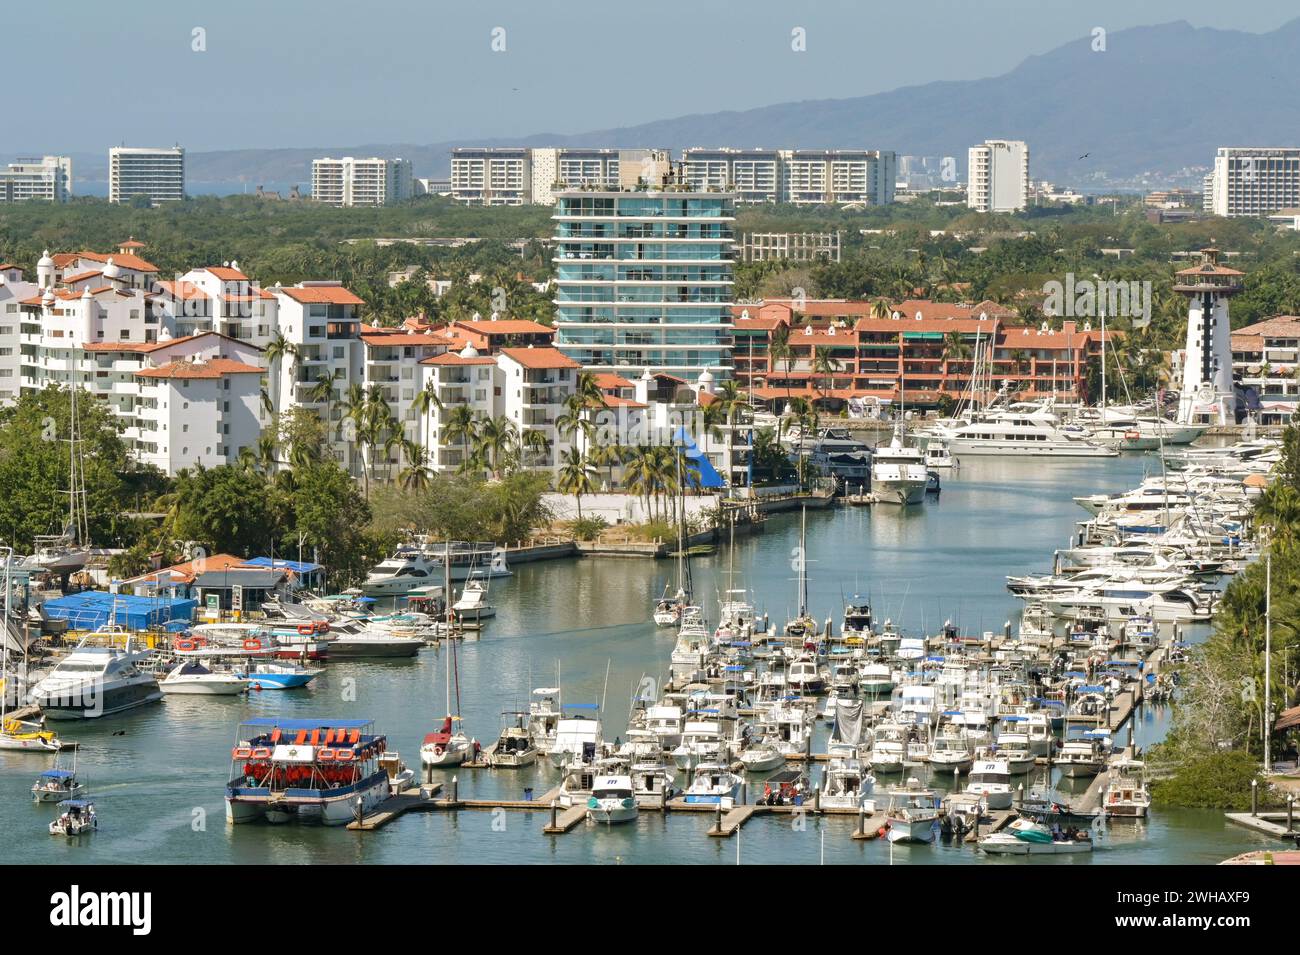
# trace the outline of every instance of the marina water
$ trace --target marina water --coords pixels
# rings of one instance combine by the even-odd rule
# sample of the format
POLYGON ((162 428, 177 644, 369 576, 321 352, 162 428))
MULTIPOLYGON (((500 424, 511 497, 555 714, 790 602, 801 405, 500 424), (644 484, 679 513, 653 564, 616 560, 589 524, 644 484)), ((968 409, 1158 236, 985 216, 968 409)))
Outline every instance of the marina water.
MULTIPOLYGON (((31 804, 29 789, 49 758, 0 752, 0 815, 6 835, 0 861, 12 863, 722 863, 801 863, 1068 865, 1214 863, 1233 854, 1274 845, 1264 837, 1226 824, 1220 811, 1154 809, 1145 823, 1110 823, 1094 854, 994 860, 968 844, 891 845, 885 840, 853 841, 854 816, 757 817, 733 840, 709 839, 710 813, 641 813, 634 825, 613 828, 584 823, 566 835, 543 835, 547 812, 470 811, 409 814, 377 833, 308 826, 226 825, 223 798, 237 722, 253 716, 369 717, 411 766, 419 767, 418 743, 445 715, 445 643, 405 662, 334 661, 308 689, 226 698, 176 696, 121 716, 61 725, 64 735, 81 743, 77 765, 100 814, 100 832, 90 840, 53 839, 45 832, 51 808, 31 804)), ((1072 496, 1131 489, 1157 461, 1128 453, 1117 459, 1044 461, 971 458, 944 478, 942 495, 910 508, 883 505, 808 512, 807 554, 811 613, 821 621, 831 616, 837 629, 844 602, 857 593, 870 601, 879 624, 890 618, 910 633, 935 632, 949 618, 966 633, 999 630, 1021 607, 1005 588, 1005 575, 1050 569, 1053 549, 1066 546, 1075 522, 1087 517, 1072 496)), ((596 558, 517 565, 513 577, 491 584, 497 617, 456 649, 465 730, 487 747, 497 736, 506 710, 526 709, 531 687, 560 684, 566 703, 602 703, 606 739, 622 735, 634 692, 656 695, 666 675, 675 631, 653 627, 648 612, 674 572, 672 561, 596 558)), ((797 513, 769 518, 765 532, 736 540, 734 585, 751 589, 754 603, 778 628, 796 608, 797 513)), ((561 776, 544 761, 524 770, 450 770, 435 775, 447 786, 454 774, 462 797, 522 799, 528 787, 537 798, 557 784, 561 776)), ((716 593, 728 587, 726 546, 692 562, 697 593, 716 617, 716 593)), ((1145 706, 1133 718, 1139 746, 1158 741, 1168 727, 1168 708, 1145 706)), ((828 728, 822 724, 812 749, 824 752, 828 728)), ((1205 638, 1203 626, 1186 631, 1192 642, 1205 638)), ((1129 742, 1128 728, 1115 736, 1117 747, 1129 742)), ((946 791, 953 781, 935 778, 934 785, 946 791)))

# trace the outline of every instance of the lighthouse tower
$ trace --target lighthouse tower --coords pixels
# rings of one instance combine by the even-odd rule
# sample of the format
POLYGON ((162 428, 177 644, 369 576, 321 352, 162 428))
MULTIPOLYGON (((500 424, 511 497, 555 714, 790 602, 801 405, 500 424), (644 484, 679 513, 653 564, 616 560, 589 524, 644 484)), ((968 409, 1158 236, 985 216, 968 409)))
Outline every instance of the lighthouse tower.
POLYGON ((1189 297, 1188 324, 1178 416, 1180 424, 1235 424, 1235 402, 1232 373, 1228 299, 1242 290, 1242 273, 1218 264, 1219 250, 1208 248, 1201 251, 1201 262, 1197 266, 1177 272, 1174 290, 1189 297))

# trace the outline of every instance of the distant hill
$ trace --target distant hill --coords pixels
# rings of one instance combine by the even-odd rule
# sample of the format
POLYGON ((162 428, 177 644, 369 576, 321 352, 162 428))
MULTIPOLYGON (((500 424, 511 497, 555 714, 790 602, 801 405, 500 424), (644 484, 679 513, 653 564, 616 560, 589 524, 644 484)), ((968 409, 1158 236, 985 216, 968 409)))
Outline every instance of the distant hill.
MULTIPOLYGON (((1209 166, 1219 145, 1300 145, 1300 100, 1293 92, 1300 84, 1300 22, 1300 18, 1266 34, 1193 27, 1182 21, 1109 33, 1105 52, 1094 52, 1090 35, 1028 59, 1002 76, 977 80, 935 82, 862 97, 785 103, 744 111, 701 114, 573 135, 532 134, 494 140, 461 140, 427 145, 387 144, 199 152, 189 155, 189 181, 200 182, 310 183, 310 159, 322 155, 399 155, 412 159, 418 176, 446 176, 453 145, 551 145, 688 147, 717 145, 886 148, 902 154, 955 156, 964 175, 966 147, 987 138, 1025 139, 1030 145, 1032 176, 1085 186, 1134 177, 1148 171, 1164 177, 1188 166, 1209 166)), ((78 177, 103 178, 107 152, 75 166, 78 177)))

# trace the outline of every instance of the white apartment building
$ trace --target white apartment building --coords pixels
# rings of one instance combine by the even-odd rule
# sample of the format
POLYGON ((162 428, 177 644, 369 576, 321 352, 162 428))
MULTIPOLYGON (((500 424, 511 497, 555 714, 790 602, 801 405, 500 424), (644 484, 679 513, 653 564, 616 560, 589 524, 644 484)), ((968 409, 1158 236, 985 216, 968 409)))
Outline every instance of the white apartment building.
POLYGON ((20 338, 21 302, 39 294, 40 288, 33 283, 25 281, 23 270, 12 263, 0 263, 0 408, 17 400, 19 392, 21 342, 20 338))
POLYGON ((968 154, 967 207, 980 212, 1006 213, 1024 210, 1028 205, 1030 196, 1029 151, 1027 144, 1022 141, 986 140, 983 144, 970 147, 968 154))
POLYGON ((390 205, 412 197, 414 193, 414 182, 411 161, 399 158, 362 158, 344 157, 339 159, 324 157, 312 161, 312 196, 315 201, 338 207, 370 207, 390 205))
POLYGON ((884 205, 892 203, 897 175, 897 156, 892 151, 833 149, 829 150, 763 149, 744 150, 727 148, 714 149, 693 148, 683 151, 685 178, 695 189, 724 191, 735 194, 737 202, 777 202, 803 204, 884 205))
POLYGON ((473 205, 524 205, 532 202, 532 150, 525 148, 456 148, 451 151, 451 194, 457 201, 473 205))
POLYGON ((146 196, 154 207, 164 202, 179 201, 185 198, 185 150, 178 146, 170 148, 114 147, 109 150, 109 201, 114 203, 129 202, 136 196, 146 196))
POLYGON ((1259 217, 1300 206, 1300 148, 1222 147, 1217 150, 1212 173, 1207 178, 1208 185, 1204 211, 1223 217, 1259 217))
POLYGON ((1300 383, 1297 379, 1297 371, 1300 367, 1300 317, 1283 315, 1257 322, 1231 332, 1230 341, 1234 379, 1244 388, 1253 389, 1258 400, 1258 410, 1253 413, 1260 424, 1288 424, 1300 409, 1300 383))
POLYGON ((45 156, 40 158, 21 158, 0 170, 0 202, 45 201, 64 203, 72 196, 72 160, 67 156, 45 156))

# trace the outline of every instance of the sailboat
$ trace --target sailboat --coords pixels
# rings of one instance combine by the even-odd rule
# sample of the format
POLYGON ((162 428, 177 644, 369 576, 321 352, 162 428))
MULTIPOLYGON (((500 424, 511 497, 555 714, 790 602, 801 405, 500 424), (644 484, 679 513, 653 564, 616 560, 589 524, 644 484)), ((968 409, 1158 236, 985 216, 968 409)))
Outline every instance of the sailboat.
POLYGON ((719 599, 719 623, 714 633, 714 640, 719 644, 729 644, 735 641, 748 641, 754 633, 758 622, 756 609, 747 599, 747 590, 734 588, 735 526, 735 515, 734 510, 730 517, 727 578, 729 587, 719 599))
MULTIPOLYGON (((690 576, 689 562, 687 556, 684 529, 684 498, 683 496, 682 519, 678 520, 676 557, 677 563, 677 590, 675 596, 668 593, 672 584, 666 584, 663 593, 657 602, 653 614, 655 625, 662 627, 676 626, 681 622, 683 610, 692 603, 692 588, 690 576)), ((680 485, 681 470, 679 457, 678 462, 678 476, 680 485)))
POLYGON ((798 612, 795 618, 787 622, 785 629, 785 635, 788 640, 797 641, 801 644, 805 641, 816 638, 818 631, 818 624, 808 611, 808 593, 806 545, 806 507, 801 507, 800 543, 797 561, 798 565, 797 591, 798 605, 798 612))
MULTIPOLYGON (((452 713, 452 675, 456 653, 456 642, 452 640, 447 658, 446 679, 446 698, 447 714, 440 730, 425 735, 420 751, 422 768, 443 768, 463 764, 471 755, 472 743, 460 727, 461 717, 452 713)), ((459 711, 459 684, 457 675, 456 703, 459 711)))
POLYGON ((86 546, 89 540, 88 516, 77 404, 78 387, 70 386, 69 431, 67 441, 69 448, 69 486, 67 492, 69 499, 68 524, 61 535, 35 536, 33 553, 25 562, 27 568, 36 572, 48 572, 66 576, 83 568, 90 557, 86 546))

